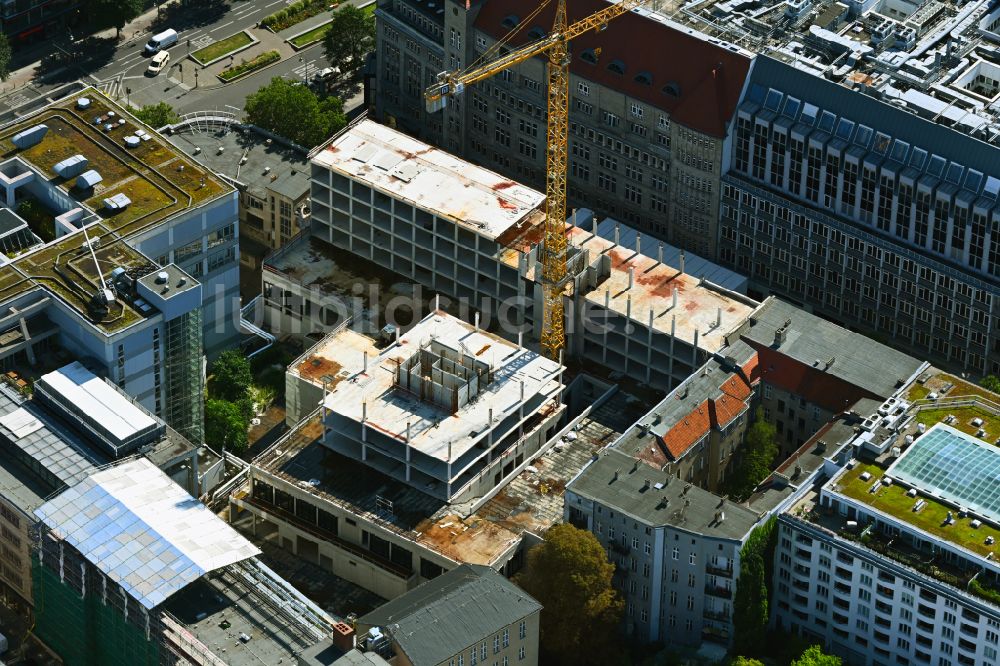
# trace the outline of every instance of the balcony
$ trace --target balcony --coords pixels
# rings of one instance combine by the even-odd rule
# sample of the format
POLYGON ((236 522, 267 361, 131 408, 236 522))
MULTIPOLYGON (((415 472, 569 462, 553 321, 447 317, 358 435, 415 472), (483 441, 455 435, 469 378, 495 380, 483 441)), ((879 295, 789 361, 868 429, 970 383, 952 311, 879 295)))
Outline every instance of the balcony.
POLYGON ((729 578, 733 578, 733 569, 732 564, 726 565, 720 565, 706 564, 706 573, 718 576, 721 576, 729 578))
POLYGON ((726 599, 731 599, 733 590, 710 584, 706 584, 704 588, 705 593, 711 596, 726 599))
POLYGON ((703 613, 703 618, 717 622, 729 622, 731 616, 728 612, 711 610, 713 609, 706 608, 703 613))

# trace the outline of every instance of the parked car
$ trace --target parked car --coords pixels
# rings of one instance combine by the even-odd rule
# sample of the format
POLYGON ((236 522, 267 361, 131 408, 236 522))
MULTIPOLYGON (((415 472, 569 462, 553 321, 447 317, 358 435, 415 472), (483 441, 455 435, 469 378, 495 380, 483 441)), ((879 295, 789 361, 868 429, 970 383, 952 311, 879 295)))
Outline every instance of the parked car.
POLYGON ((170 54, 165 51, 160 51, 153 56, 147 69, 147 73, 153 76, 155 76, 163 70, 170 61, 170 54))

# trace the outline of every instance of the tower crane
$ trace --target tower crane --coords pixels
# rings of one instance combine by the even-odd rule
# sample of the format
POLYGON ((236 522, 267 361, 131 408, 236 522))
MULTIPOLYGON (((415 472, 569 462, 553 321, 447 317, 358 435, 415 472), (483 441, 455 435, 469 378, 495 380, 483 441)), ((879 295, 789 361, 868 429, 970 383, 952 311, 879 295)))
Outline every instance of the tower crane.
MULTIPOLYGON (((557 0, 553 30, 545 36, 499 57, 459 72, 446 71, 438 75, 437 81, 426 90, 425 97, 428 112, 434 112, 443 108, 449 98, 462 93, 466 86, 483 80, 536 56, 548 54, 548 66, 546 173, 546 215, 542 253, 542 283, 544 295, 541 346, 546 357, 557 360, 565 344, 563 293, 567 276, 566 191, 568 129, 569 41, 591 30, 603 30, 608 22, 641 5, 644 0, 621 0, 570 25, 567 21, 566 0, 557 0)), ((540 12, 552 0, 545 0, 521 25, 540 12)), ((496 50, 515 33, 515 29, 490 51, 496 50)))

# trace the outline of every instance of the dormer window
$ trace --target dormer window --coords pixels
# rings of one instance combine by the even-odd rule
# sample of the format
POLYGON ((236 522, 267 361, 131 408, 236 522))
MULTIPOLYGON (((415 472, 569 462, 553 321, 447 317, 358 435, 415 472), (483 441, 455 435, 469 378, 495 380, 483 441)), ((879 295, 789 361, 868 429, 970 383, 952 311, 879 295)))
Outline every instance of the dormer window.
POLYGON ((607 66, 607 69, 612 72, 621 75, 625 74, 625 64, 620 60, 615 60, 611 61, 607 66))
POLYGON ((681 93, 679 85, 675 82, 670 82, 662 88, 662 92, 667 95, 671 97, 678 98, 681 93))
POLYGON ((533 40, 537 40, 543 38, 546 34, 544 30, 539 26, 535 26, 527 32, 528 37, 533 40))
POLYGON ((580 54, 580 58, 584 61, 593 64, 597 64, 598 59, 597 54, 594 49, 586 49, 580 54))
POLYGON ((520 22, 520 18, 515 15, 507 15, 502 21, 502 26, 508 29, 512 29, 518 26, 520 22))
POLYGON ((646 71, 641 71, 634 77, 634 81, 642 85, 648 86, 652 86, 652 76, 650 72, 646 71))

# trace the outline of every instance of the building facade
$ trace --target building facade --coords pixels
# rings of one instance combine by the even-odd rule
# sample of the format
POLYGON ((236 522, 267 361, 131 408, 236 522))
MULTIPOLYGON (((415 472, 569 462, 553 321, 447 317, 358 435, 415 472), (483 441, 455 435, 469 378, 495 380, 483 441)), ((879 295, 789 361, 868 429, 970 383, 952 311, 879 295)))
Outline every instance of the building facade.
POLYGON ((607 550, 610 561, 616 565, 613 584, 625 596, 625 631, 640 641, 698 646, 707 641, 729 648, 732 638, 732 601, 740 568, 739 551, 760 517, 758 513, 740 505, 735 505, 698 487, 661 472, 611 446, 573 480, 566 493, 566 520, 593 533, 607 550))
POLYGON ((761 55, 756 59, 747 94, 737 114, 731 156, 723 181, 719 256, 720 262, 750 275, 752 294, 777 293, 810 310, 938 363, 977 373, 1000 371, 997 278, 1000 273, 1000 236, 995 231, 999 185, 993 146, 761 55))
MULTIPOLYGON (((604 31, 582 35, 572 42, 568 200, 616 218, 650 234, 707 257, 715 256, 724 139, 750 65, 749 56, 736 47, 712 42, 653 13, 638 9, 610 22, 604 31), (642 45, 659 44, 655 54, 642 45)), ((416 0, 387 0, 378 4, 378 64, 375 117, 453 153, 538 188, 545 186, 546 78, 544 57, 532 59, 475 85, 448 102, 442 114, 427 112, 422 91, 444 70, 457 71, 498 54, 498 41, 514 30, 509 49, 539 38, 550 31, 555 9, 547 8, 526 24, 535 7, 531 2, 447 2, 444 12, 433 3, 416 0)), ((603 1, 587 0, 568 5, 570 24, 603 8, 603 1)))

